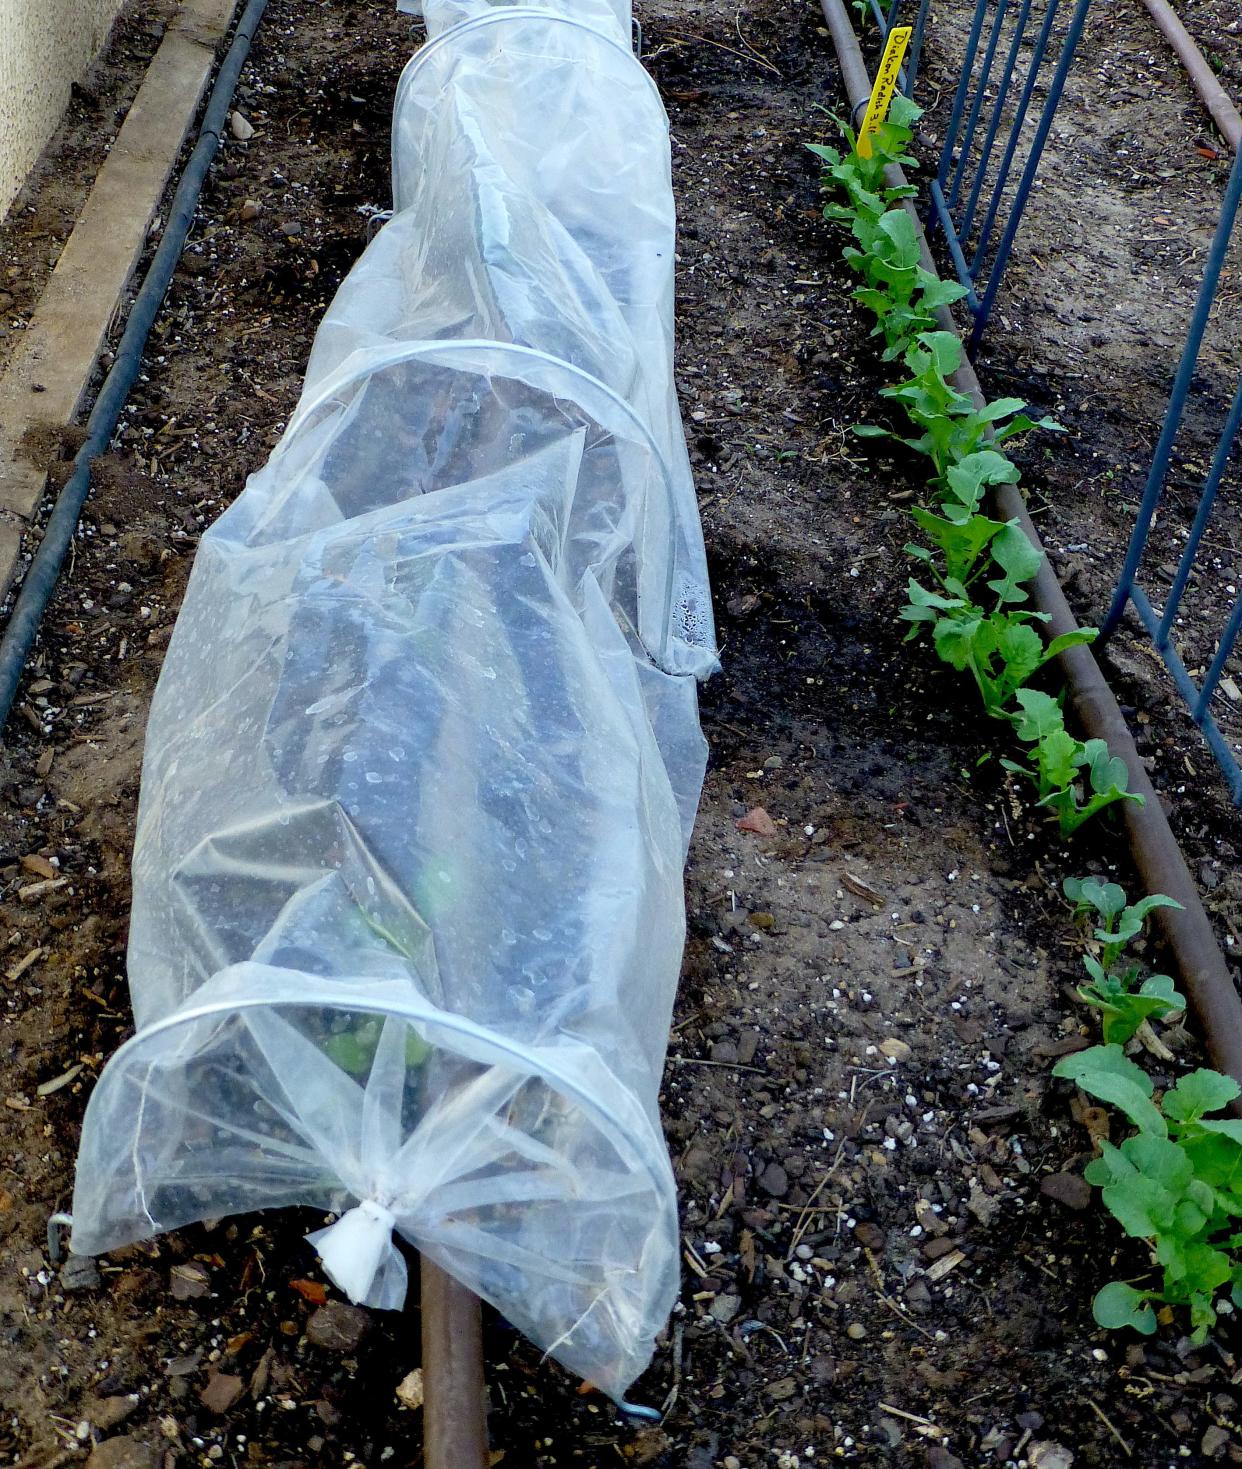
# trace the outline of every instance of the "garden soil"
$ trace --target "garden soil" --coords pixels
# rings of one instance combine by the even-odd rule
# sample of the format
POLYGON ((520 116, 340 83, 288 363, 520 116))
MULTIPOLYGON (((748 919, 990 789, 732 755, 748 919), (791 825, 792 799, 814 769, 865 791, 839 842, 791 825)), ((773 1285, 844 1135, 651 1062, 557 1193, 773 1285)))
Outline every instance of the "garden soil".
MULTIPOLYGON (((1242 1463, 1242 1368, 1229 1322, 1210 1346, 1193 1348, 1176 1320, 1149 1341, 1100 1333, 1090 1319, 1091 1294, 1112 1273, 1139 1279, 1148 1265, 1092 1203, 1081 1175, 1098 1124, 1049 1069, 1093 1034, 1072 994, 1080 947, 1058 888, 1067 873, 1128 872, 1117 834, 1100 825, 1065 851, 999 769, 997 727, 975 714, 968 690, 898 636, 911 467, 862 451, 848 425, 874 413, 878 373, 803 142, 828 136, 839 83, 817 7, 758 0, 742 11, 690 0, 652 0, 641 7, 645 58, 668 103, 680 217, 678 381, 711 561, 725 670, 702 691, 711 765, 687 875, 689 942, 662 1103, 683 1201, 684 1294, 634 1399, 666 1410, 661 1426, 632 1425, 489 1314, 486 1324, 490 1431, 496 1464, 700 1469, 852 1463, 910 1469, 1023 1464, 1049 1469, 1242 1463)), ((81 1112, 100 1067, 132 1029, 124 979, 129 862, 146 710, 199 535, 267 457, 293 407, 316 321, 387 199, 387 123, 395 79, 420 33, 383 0, 272 0, 237 100, 255 136, 226 143, 114 448, 99 465, 92 500, 8 730, 0 795, 0 1108, 0 1456, 28 1467, 419 1465, 418 1315, 360 1312, 338 1300, 300 1236, 318 1216, 292 1211, 216 1221, 91 1261, 49 1259, 47 1218, 68 1205, 81 1112)), ((1063 352, 1096 390, 1114 375, 1111 320, 1060 346, 1012 305, 983 365, 989 388, 1019 374, 1035 407, 1064 414, 1071 434, 1027 448, 1028 481, 1059 562, 1119 533, 1100 455, 1129 476, 1143 435, 1068 377, 1063 352)), ((16 335, 160 23, 142 7, 122 27, 112 59, 1 233, 7 334, 16 335)), ((1240 924, 1235 817, 1185 731, 1164 734, 1162 685, 1141 684, 1150 758, 1227 940, 1240 924)), ((1203 127, 1172 64, 1148 85, 1145 133, 1203 127)), ((1181 151, 1182 184, 1204 214, 1222 162, 1181 151)), ((1174 1026, 1158 1076, 1196 1057, 1193 1037, 1174 1026)), ((1015 291, 1048 230, 1035 216, 1015 263, 1015 291)), ((1099 591, 1086 573, 1069 587, 1086 612, 1099 591)), ((1095 64, 1120 67, 1103 31, 1095 64)), ((1109 7, 1138 28, 1138 0, 1109 7)))

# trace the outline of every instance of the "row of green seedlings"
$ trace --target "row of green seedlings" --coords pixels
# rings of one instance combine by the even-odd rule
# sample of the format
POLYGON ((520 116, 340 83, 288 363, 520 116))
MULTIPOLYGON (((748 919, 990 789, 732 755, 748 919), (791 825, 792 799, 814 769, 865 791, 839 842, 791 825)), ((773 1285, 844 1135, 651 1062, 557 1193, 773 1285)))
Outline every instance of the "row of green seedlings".
MULTIPOLYGON (((992 520, 982 508, 989 487, 1018 481, 1018 470, 997 445, 1034 428, 1058 429, 1049 419, 1032 422, 1019 399, 1000 399, 979 410, 948 382, 961 363, 960 339, 935 329, 934 310, 961 298, 964 289, 922 268, 916 226, 900 202, 916 190, 886 186, 887 163, 913 164, 907 152, 919 111, 898 96, 868 159, 858 155, 854 133, 842 123, 849 151, 813 145, 825 166, 825 185, 844 189, 849 205, 827 204, 825 217, 848 222, 856 242, 845 257, 866 281, 854 297, 874 312, 885 361, 902 360, 911 376, 883 393, 903 410, 919 433, 907 437, 867 424, 855 430, 863 437, 892 436, 931 460, 933 505, 911 512, 930 544, 906 548, 928 567, 937 591, 911 578, 904 615, 914 636, 929 626, 937 653, 955 668, 972 672, 989 715, 1009 720, 1029 752, 1028 763, 1003 762, 1035 783, 1040 804, 1054 811, 1066 836, 1107 805, 1142 798, 1128 791, 1125 767, 1100 740, 1077 741, 1065 730, 1059 700, 1026 684, 1063 647, 1095 638, 1092 628, 1043 644, 1024 587, 1039 570, 1039 553, 1017 523, 992 520), (992 594, 990 608, 980 602, 983 587, 992 594)), ((1181 1017, 1186 1003, 1168 975, 1142 973, 1127 953, 1155 908, 1179 906, 1169 897, 1155 894, 1131 905, 1119 885, 1090 878, 1065 880, 1065 894, 1091 926, 1079 996, 1100 1013, 1103 1043, 1060 1060, 1053 1072, 1121 1111, 1138 1130, 1117 1147, 1105 1139, 1085 1175, 1127 1234, 1148 1244, 1160 1286, 1112 1280, 1095 1295, 1093 1313, 1100 1326, 1151 1332, 1178 1307, 1188 1308, 1195 1341, 1205 1339, 1220 1312, 1242 1304, 1242 1235, 1232 1225, 1242 1214, 1242 1122, 1212 1116, 1240 1095, 1235 1081, 1214 1071, 1198 1068, 1155 1100, 1152 1080, 1127 1053, 1141 1033, 1158 1049, 1151 1022, 1181 1017)))
POLYGON ((1158 907, 1179 907, 1173 899, 1157 893, 1131 905, 1119 885, 1093 878, 1065 881, 1064 892, 1088 927, 1087 982, 1077 990, 1081 998, 1100 1012, 1103 1043, 1060 1059, 1053 1070, 1093 1097, 1119 1110, 1136 1130, 1117 1146, 1101 1136, 1097 1156, 1085 1169, 1085 1180, 1100 1189, 1103 1203, 1127 1235, 1148 1244, 1152 1267, 1138 1281, 1113 1280, 1101 1288, 1092 1302, 1095 1321, 1105 1328, 1131 1327, 1147 1336, 1174 1319, 1174 1308, 1187 1308, 1195 1344, 1204 1342, 1220 1314, 1242 1306, 1242 1120, 1211 1115, 1229 1107, 1242 1093, 1234 1079, 1205 1067, 1189 1072, 1157 1096, 1152 1079, 1126 1051, 1143 1052, 1133 1039, 1145 1031, 1146 1049, 1169 1056, 1149 1027, 1152 1020, 1179 1019, 1186 1003, 1169 976, 1155 973, 1140 981, 1140 968, 1126 951, 1142 934, 1148 914, 1158 907), (1159 1272, 1159 1284, 1146 1283, 1153 1272, 1159 1272))
POLYGON ((1038 629, 1049 615, 1030 608, 1027 586, 1040 570, 1041 554, 1016 520, 998 521, 984 511, 990 488, 1019 481, 1019 469, 999 446, 1033 429, 1060 430, 1052 419, 1031 420, 1019 398, 1000 398, 979 409, 949 382, 963 360, 959 336, 936 328, 935 310, 962 298, 965 289, 923 268, 917 226, 901 202, 917 191, 911 186, 889 187, 883 173, 888 164, 914 165, 907 151, 921 110, 898 94, 886 121, 871 134, 872 156, 860 156, 854 131, 838 119, 847 147, 809 145, 825 166, 824 189, 844 192, 847 202, 825 204, 824 217, 849 224, 854 240, 843 256, 864 281, 853 297, 874 313, 886 363, 901 360, 910 376, 881 393, 904 413, 916 432, 906 435, 875 425, 855 425, 855 433, 864 438, 892 438, 931 461, 930 502, 910 512, 928 544, 909 544, 905 550, 924 565, 932 586, 911 577, 901 618, 910 624, 907 641, 929 630, 936 654, 955 669, 972 673, 988 715, 1009 722, 1028 751, 1025 761, 1004 760, 1004 767, 1033 781, 1038 804, 1054 813, 1065 837, 1114 802, 1144 800, 1127 789, 1128 771, 1100 739, 1078 740, 1065 729, 1060 700, 1027 685, 1034 675, 1065 648, 1094 640, 1096 629, 1079 629, 1045 643, 1038 629))

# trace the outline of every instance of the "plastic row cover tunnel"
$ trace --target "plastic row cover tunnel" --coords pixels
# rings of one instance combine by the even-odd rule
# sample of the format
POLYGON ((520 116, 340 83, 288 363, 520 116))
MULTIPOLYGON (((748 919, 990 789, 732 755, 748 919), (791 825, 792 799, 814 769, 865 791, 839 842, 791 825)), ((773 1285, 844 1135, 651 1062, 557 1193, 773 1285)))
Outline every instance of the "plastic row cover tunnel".
POLYGON ((674 1185, 655 1104, 685 928, 680 877, 705 763, 694 684, 716 666, 702 540, 672 384, 673 214, 666 115, 630 47, 628 10, 451 3, 427 6, 428 40, 401 77, 393 123, 395 212, 345 281, 318 333, 299 406, 272 458, 203 539, 150 715, 138 827, 129 967, 137 1033, 106 1066, 86 1113, 73 1210, 73 1248, 92 1254, 203 1218, 293 1203, 343 1215, 312 1238, 334 1280, 356 1301, 396 1308, 407 1284, 393 1229, 476 1291, 569 1368, 619 1396, 644 1366, 676 1293, 678 1248, 674 1185))

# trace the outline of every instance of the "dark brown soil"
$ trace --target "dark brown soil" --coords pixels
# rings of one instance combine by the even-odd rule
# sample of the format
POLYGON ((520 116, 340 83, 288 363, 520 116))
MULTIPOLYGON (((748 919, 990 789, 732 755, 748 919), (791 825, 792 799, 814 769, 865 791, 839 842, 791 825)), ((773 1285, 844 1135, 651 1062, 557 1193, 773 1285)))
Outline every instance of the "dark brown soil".
MULTIPOLYGON (((999 779, 996 731, 892 624, 905 575, 904 472, 862 457, 847 425, 872 413, 879 377, 802 144, 821 132, 838 83, 815 8, 764 0, 737 14, 691 0, 653 0, 641 7, 647 60, 670 108, 681 227, 678 373, 713 572, 725 670, 702 694, 713 759, 686 883, 691 932, 663 1102, 684 1202, 685 1292, 653 1365, 632 1396, 668 1410, 661 1428, 632 1429, 494 1318, 487 1325, 492 1437, 507 1465, 780 1466, 834 1462, 904 1466, 1192 1464, 1242 1460, 1232 1337, 1195 1352, 1173 1326, 1149 1344, 1096 1332, 1088 1303, 1109 1272, 1145 1269, 1097 1210, 1058 1203, 1041 1185, 1070 1198, 1090 1146, 1049 1066, 1088 1037, 1084 1012, 1064 998, 1078 959, 1058 880, 1123 862, 1121 845, 1102 827, 1065 853, 999 779), (736 827, 758 805, 777 823, 771 839, 736 827)), ((77 1128, 92 1079, 131 1026, 123 973, 129 858, 145 712, 199 533, 265 458, 294 404, 317 317, 365 240, 366 210, 387 205, 387 119, 394 82, 416 36, 385 0, 272 0, 238 99, 257 136, 226 146, 113 453, 107 458, 10 728, 0 812, 6 980, 0 1090, 7 1120, 0 1191, 0 1452, 45 1469, 127 1434, 125 1464, 419 1464, 420 1420, 394 1394, 417 1359, 417 1313, 372 1316, 359 1346, 325 1347, 322 1278, 291 1213, 223 1221, 100 1260, 102 1285, 73 1291, 46 1258, 45 1221, 69 1200, 77 1128), (68 882, 21 899, 50 863, 68 882), (83 1069, 46 1096, 39 1086, 83 1069)), ((1194 785, 1177 804, 1207 863, 1220 862, 1221 921, 1236 924, 1231 815, 1194 785)), ((1028 454, 1030 484, 1055 516, 1089 516, 1096 499, 1058 500, 1074 462, 1100 445, 1085 409, 1067 448, 1028 454)), ((990 386, 1021 372, 1040 409, 1059 406, 1061 360, 1008 359, 1027 339, 1016 332, 987 360, 990 386)), ((5 245, 20 274, 47 248, 16 228, 5 245)), ((1193 1042, 1174 1029, 1164 1039, 1190 1057, 1193 1042)))

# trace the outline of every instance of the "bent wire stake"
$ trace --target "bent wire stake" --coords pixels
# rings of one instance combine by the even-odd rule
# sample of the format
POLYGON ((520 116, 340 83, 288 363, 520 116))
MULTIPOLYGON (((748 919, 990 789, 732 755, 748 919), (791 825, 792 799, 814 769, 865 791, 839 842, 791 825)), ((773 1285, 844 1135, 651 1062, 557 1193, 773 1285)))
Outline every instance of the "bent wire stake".
POLYGON ((644 1366, 677 1292, 677 1199, 656 1103, 684 935, 682 869, 705 766, 695 684, 717 666, 702 537, 672 380, 673 213, 667 120, 653 84, 631 53, 628 3, 493 7, 480 0, 428 0, 428 41, 401 78, 393 121, 394 212, 343 284, 316 336, 300 405, 270 460, 203 540, 151 708, 138 825, 128 969, 138 1031, 105 1068, 85 1116, 73 1211, 73 1248, 91 1254, 201 1218, 298 1202, 342 1215, 309 1238, 352 1299, 395 1308, 407 1291, 395 1230, 437 1268, 494 1305, 543 1349, 618 1399, 644 1366))

